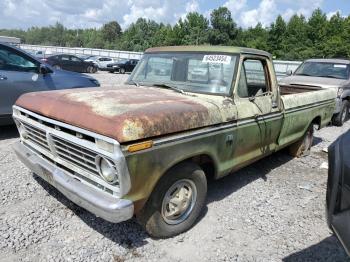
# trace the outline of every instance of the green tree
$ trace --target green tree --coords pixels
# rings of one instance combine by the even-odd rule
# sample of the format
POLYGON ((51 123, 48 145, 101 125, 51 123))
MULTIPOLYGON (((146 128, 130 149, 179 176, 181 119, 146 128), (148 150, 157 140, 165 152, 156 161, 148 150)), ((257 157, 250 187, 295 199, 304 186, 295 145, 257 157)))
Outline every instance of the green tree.
POLYGON ((280 58, 284 56, 285 49, 284 40, 286 36, 287 27, 286 23, 280 14, 276 19, 275 23, 272 23, 269 31, 268 32, 267 47, 269 52, 271 52, 276 58, 280 58))
POLYGON ((120 36, 122 34, 122 30, 121 27, 117 21, 113 21, 103 25, 101 31, 103 41, 104 40, 110 42, 116 41, 120 36))
POLYGON ((210 16, 210 20, 212 28, 210 29, 209 34, 209 40, 210 44, 217 45, 229 45, 230 42, 235 39, 235 37, 237 33, 237 26, 235 22, 233 20, 231 16, 231 12, 225 7, 220 7, 217 9, 213 10, 210 16))
POLYGON ((204 44, 208 42, 208 38, 209 22, 204 16, 196 12, 193 12, 188 14, 182 24, 182 29, 184 34, 184 38, 182 39, 182 43, 185 45, 195 45, 204 44))

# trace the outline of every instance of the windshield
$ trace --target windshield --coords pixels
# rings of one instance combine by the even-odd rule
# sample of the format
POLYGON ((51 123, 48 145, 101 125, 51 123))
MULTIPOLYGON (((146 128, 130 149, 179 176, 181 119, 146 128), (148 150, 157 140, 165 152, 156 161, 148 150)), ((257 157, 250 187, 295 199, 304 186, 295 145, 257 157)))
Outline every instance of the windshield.
POLYGON ((129 83, 136 83, 148 86, 161 85, 170 85, 187 92, 216 94, 229 95, 236 66, 237 55, 232 55, 209 53, 191 53, 187 52, 181 53, 163 53, 145 54, 129 79, 129 83))
POLYGON ((349 73, 350 69, 349 65, 340 63, 318 62, 305 62, 299 67, 295 73, 295 75, 302 75, 320 77, 324 77, 342 79, 348 79, 349 77, 349 73))

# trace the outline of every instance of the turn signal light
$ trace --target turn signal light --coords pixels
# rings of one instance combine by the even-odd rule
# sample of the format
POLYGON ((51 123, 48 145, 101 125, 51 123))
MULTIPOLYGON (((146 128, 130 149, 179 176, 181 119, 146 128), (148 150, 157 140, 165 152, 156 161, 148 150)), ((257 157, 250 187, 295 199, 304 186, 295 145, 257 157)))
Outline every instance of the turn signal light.
POLYGON ((128 149, 129 152, 134 152, 144 150, 152 147, 153 145, 153 141, 145 141, 145 142, 134 144, 129 146, 128 149))

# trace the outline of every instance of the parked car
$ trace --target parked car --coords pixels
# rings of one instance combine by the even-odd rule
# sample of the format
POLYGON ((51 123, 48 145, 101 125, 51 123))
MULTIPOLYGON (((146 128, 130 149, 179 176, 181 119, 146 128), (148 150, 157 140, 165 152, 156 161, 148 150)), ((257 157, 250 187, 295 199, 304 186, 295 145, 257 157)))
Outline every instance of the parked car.
POLYGON ((147 50, 126 84, 117 88, 110 88, 40 93, 35 95, 27 94, 21 97, 14 108, 14 115, 22 140, 14 145, 14 149, 20 160, 39 176, 55 187, 73 202, 106 220, 116 223, 130 219, 135 215, 140 223, 151 236, 163 238, 174 236, 187 230, 195 224, 206 202, 208 176, 217 179, 288 146, 291 154, 297 156, 309 151, 312 144, 314 125, 322 129, 332 118, 337 90, 290 86, 281 88, 277 85, 271 54, 259 50, 233 47, 211 46, 155 47, 147 50), (204 79, 188 80, 188 74, 200 64, 210 65, 204 79), (170 64, 170 72, 159 73, 164 64, 170 64), (34 136, 33 131, 28 125, 33 126, 40 137, 34 136))
POLYGON ((117 72, 123 74, 124 74, 127 72, 132 72, 136 66, 139 61, 140 60, 134 59, 131 59, 127 60, 122 60, 115 63, 108 64, 106 69, 112 73, 117 72))
POLYGON ((53 69, 51 66, 44 64, 39 60, 22 50, 5 44, 0 44, 0 125, 5 125, 13 123, 12 118, 12 107, 19 96, 25 93, 30 92, 49 90, 66 89, 84 87, 96 87, 100 85, 97 80, 89 76, 71 72, 53 69))
POLYGON ((328 225, 338 238, 344 247, 348 255, 350 255, 350 160, 349 156, 350 150, 350 130, 337 139, 328 149, 328 159, 329 161, 328 178, 326 200, 327 219, 328 225))
POLYGON ((345 121, 349 118, 350 102, 350 60, 338 59, 310 59, 302 63, 295 72, 295 73, 290 76, 280 80, 280 85, 309 86, 314 87, 331 88, 336 89, 338 93, 336 107, 332 121, 335 126, 342 126, 345 121))
POLYGON ((55 54, 42 59, 42 61, 52 66, 53 68, 58 69, 62 69, 70 71, 78 72, 83 73, 96 73, 98 69, 96 65, 92 62, 87 62, 77 56, 64 54, 55 54))
POLYGON ((84 61, 88 62, 92 62, 97 66, 99 70, 104 71, 111 70, 106 66, 109 64, 114 63, 114 59, 109 57, 105 57, 95 56, 94 57, 90 57, 84 60, 84 61))

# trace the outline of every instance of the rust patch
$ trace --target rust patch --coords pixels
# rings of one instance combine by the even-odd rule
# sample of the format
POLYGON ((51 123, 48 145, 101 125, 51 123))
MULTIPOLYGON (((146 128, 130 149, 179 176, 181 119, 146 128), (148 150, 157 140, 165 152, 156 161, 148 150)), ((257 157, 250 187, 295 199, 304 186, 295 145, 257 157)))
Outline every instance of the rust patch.
POLYGON ((170 90, 146 87, 123 86, 119 88, 94 88, 31 93, 21 96, 15 104, 45 116, 113 138, 122 143, 201 127, 221 123, 233 117, 232 112, 228 108, 221 110, 224 98, 220 97, 210 101, 210 96, 202 97, 194 97, 176 93, 170 90))

